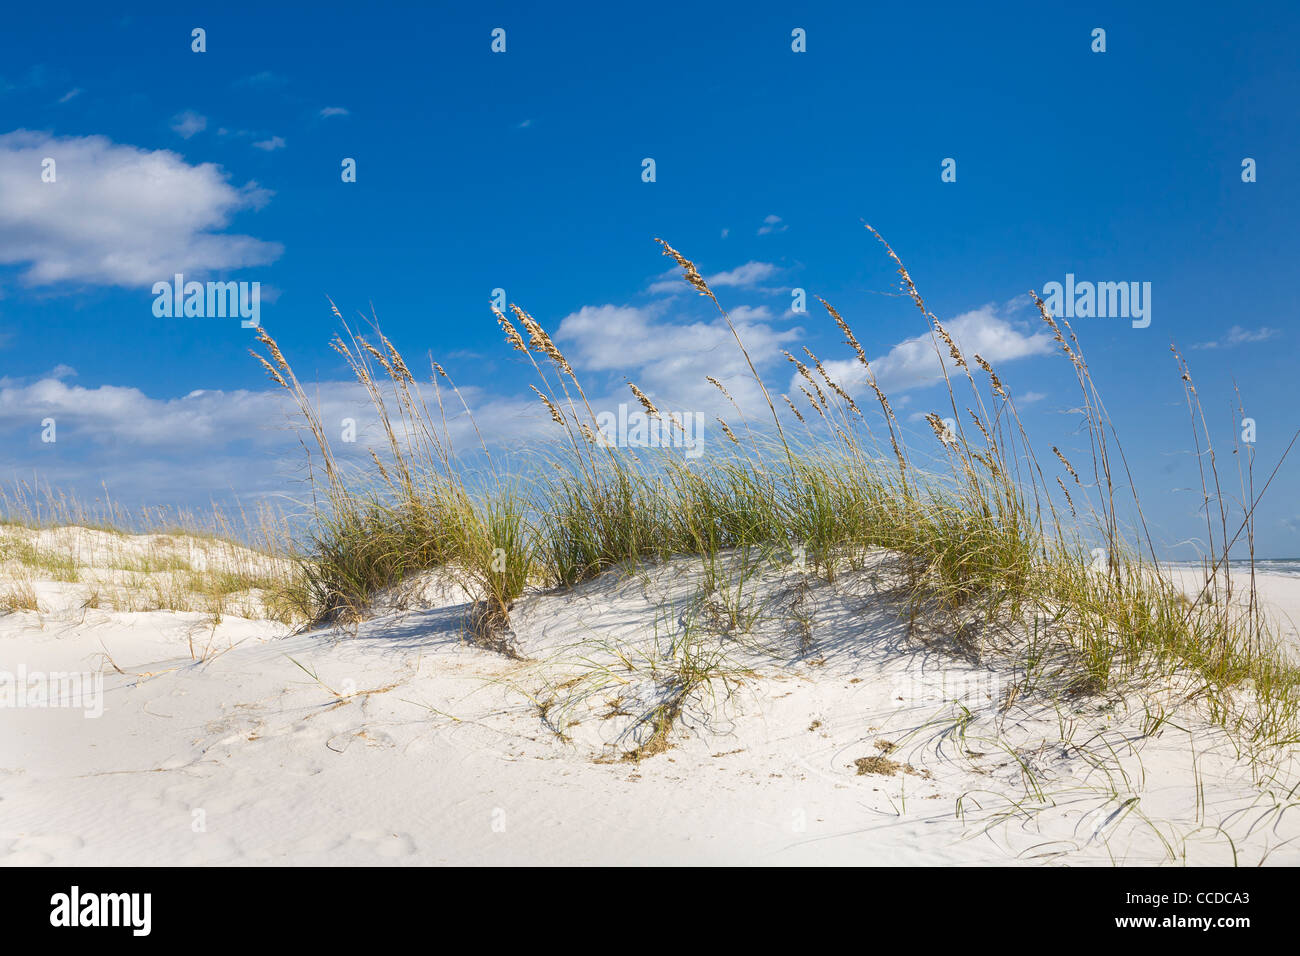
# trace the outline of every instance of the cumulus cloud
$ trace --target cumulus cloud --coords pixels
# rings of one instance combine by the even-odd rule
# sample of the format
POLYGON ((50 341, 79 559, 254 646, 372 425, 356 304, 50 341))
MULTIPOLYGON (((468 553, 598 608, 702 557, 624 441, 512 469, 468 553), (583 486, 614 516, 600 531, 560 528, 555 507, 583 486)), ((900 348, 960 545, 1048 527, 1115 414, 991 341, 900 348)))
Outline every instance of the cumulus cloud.
MULTIPOLYGON (((35 430, 43 417, 56 418, 60 443, 70 437, 83 448, 96 444, 177 451, 218 450, 236 444, 268 448, 297 448, 297 410, 290 397, 280 388, 227 390, 201 389, 176 398, 155 398, 134 387, 104 385, 84 388, 69 381, 77 372, 66 366, 60 366, 33 380, 0 379, 0 434, 35 430)), ((327 429, 349 417, 357 423, 358 444, 385 442, 383 429, 374 415, 367 391, 356 381, 323 381, 309 386, 312 399, 327 429)), ((470 386, 461 390, 475 412, 485 436, 498 440, 518 438, 543 416, 540 408, 526 398, 493 396, 470 386)), ((475 433, 469 420, 460 422, 450 417, 453 438, 473 439, 475 433)))
MULTIPOLYGON (((0 379, 0 436, 16 474, 38 472, 55 486, 95 490, 102 479, 117 497, 154 503, 181 500, 197 503, 235 491, 244 496, 292 488, 286 480, 301 476, 305 459, 298 441, 304 438, 292 403, 281 389, 197 390, 176 398, 154 398, 138 388, 110 385, 82 386, 71 368, 58 367, 34 380, 0 379), (59 442, 44 446, 39 439, 42 418, 56 419, 59 442)), ((679 317, 672 300, 641 307, 612 305, 586 306, 565 317, 551 333, 581 376, 597 412, 635 403, 625 381, 633 381, 666 411, 699 412, 735 423, 739 415, 705 376, 720 380, 751 421, 762 427, 767 406, 726 323, 718 315, 699 320, 679 317)), ((504 394, 470 386, 462 388, 478 428, 464 414, 455 414, 449 424, 455 447, 472 453, 480 432, 491 447, 519 450, 530 441, 552 439, 556 434, 542 405, 521 388, 504 394)), ((332 438, 349 418, 357 423, 356 443, 334 442, 339 459, 364 465, 369 447, 384 450, 384 437, 363 387, 354 381, 326 380, 307 388, 332 438)), ((1051 352, 1050 336, 1024 333, 990 306, 957 317, 945 325, 969 357, 977 351, 997 367, 1019 358, 1051 352)), ((906 391, 940 381, 939 365, 927 334, 895 344, 871 364, 900 414, 908 406, 906 391)), ((804 331, 776 326, 766 306, 735 308, 731 317, 760 374, 772 385, 787 365, 781 350, 794 350, 804 331)), ((826 361, 831 376, 855 393, 863 389, 862 369, 855 361, 826 361)))
POLYGON ((755 322, 766 322, 772 319, 772 313, 768 306, 764 305, 756 306, 749 306, 741 305, 729 310, 729 315, 737 325, 755 322))
POLYGON ((714 274, 706 279, 710 287, 721 288, 728 287, 745 288, 752 287, 774 275, 777 271, 777 267, 770 263, 750 261, 735 269, 714 274))
MULTIPOLYGON (((0 379, 0 441, 13 452, 6 458, 20 471, 38 470, 54 484, 95 486, 103 478, 116 495, 141 500, 150 493, 171 500, 178 494, 199 500, 228 493, 232 479, 241 493, 286 487, 284 477, 300 471, 305 460, 298 440, 313 441, 301 432, 294 405, 282 389, 196 390, 178 397, 158 398, 132 386, 79 384, 73 370, 62 366, 31 380, 0 379), (55 418, 59 436, 54 446, 40 444, 38 435, 44 418, 55 418), (133 473, 126 461, 151 464, 133 473)), ((705 376, 721 380, 748 415, 764 407, 748 366, 722 317, 690 322, 671 315, 669 302, 642 308, 610 305, 584 307, 563 319, 551 333, 583 378, 594 407, 602 411, 635 401, 625 382, 625 375, 669 410, 696 411, 736 420, 733 408, 705 376)), ((521 386, 505 392, 466 386, 461 389, 478 426, 451 408, 450 432, 455 447, 472 453, 480 433, 491 447, 519 449, 532 440, 550 440, 558 434, 541 404, 521 386)), ((356 421, 356 443, 335 442, 334 450, 344 461, 368 462, 367 447, 385 450, 384 434, 363 387, 354 381, 325 380, 307 388, 330 437, 338 436, 345 418, 356 421)), ((784 361, 779 352, 802 332, 798 329, 773 329, 766 306, 735 309, 731 317, 760 371, 767 373, 784 361)))
MULTIPOLYGON (((977 352, 997 369, 1000 364, 1031 356, 1049 354, 1052 350, 1052 338, 1045 333, 1026 334, 997 313, 993 306, 985 306, 943 323, 970 363, 977 352)), ((887 394, 891 395, 943 381, 942 368, 929 334, 925 333, 908 339, 894 346, 884 355, 870 361, 878 385, 887 394)), ((840 385, 856 395, 866 387, 866 372, 856 360, 834 360, 823 362, 828 372, 840 385)), ((796 388, 800 379, 796 376, 791 379, 791 388, 796 388)))
POLYGON ((210 448, 230 440, 257 441, 266 435, 265 424, 285 418, 282 396, 270 391, 245 391, 198 390, 181 397, 163 400, 150 398, 138 388, 107 385, 89 388, 67 382, 76 372, 62 366, 36 380, 24 383, 0 378, 0 430, 19 430, 49 416, 57 421, 61 442, 128 444, 135 447, 210 448))
POLYGON ((186 140, 207 128, 207 117, 190 110, 186 110, 172 118, 171 129, 186 140))
POLYGON ((763 225, 758 228, 757 235, 761 236, 776 232, 782 232, 788 229, 788 225, 784 224, 781 217, 774 215, 767 215, 763 221, 763 225))
MULTIPOLYGON (((56 489, 94 496, 103 481, 115 498, 149 504, 179 502, 202 505, 212 497, 286 492, 303 473, 306 460, 300 440, 314 447, 311 436, 303 432, 293 402, 281 389, 197 390, 176 398, 153 398, 137 388, 109 385, 82 387, 68 381, 76 372, 61 366, 34 380, 0 379, 0 439, 8 450, 0 483, 36 473, 56 489), (40 440, 43 419, 54 418, 58 441, 47 445, 40 440)), ((310 386, 312 398, 341 463, 369 461, 367 448, 386 449, 385 433, 362 386, 354 381, 325 381, 310 386), (340 441, 344 418, 356 421, 356 443, 340 441)), ((521 398, 492 396, 472 387, 462 389, 488 442, 517 444, 542 432, 549 420, 538 403, 521 398)), ((476 431, 467 416, 450 411, 448 426, 455 447, 470 450, 477 445, 476 431)))
POLYGON ((238 211, 263 207, 272 194, 252 183, 236 188, 221 167, 210 163, 191 165, 176 153, 117 144, 102 136, 58 138, 46 133, 22 130, 0 135, 0 265, 28 264, 21 279, 33 287, 63 282, 144 287, 178 272, 198 275, 274 262, 284 250, 281 244, 223 232, 238 211), (56 161, 56 182, 41 182, 42 162, 47 157, 56 161))
POLYGON ((281 136, 272 136, 265 140, 253 143, 253 147, 269 152, 286 147, 286 142, 281 136))
MULTIPOLYGON (((626 373, 646 393, 672 402, 674 408, 705 411, 725 407, 725 400, 705 378, 710 375, 722 381, 747 411, 760 396, 747 364, 724 320, 677 322, 662 320, 663 306, 643 308, 607 305, 584 307, 561 321, 555 336, 573 364, 583 370, 626 373)), ((798 328, 778 330, 763 320, 768 317, 764 309, 738 310, 732 313, 732 321, 760 371, 781 361, 780 348, 803 333, 798 328)), ((626 400, 623 391, 615 391, 616 400, 626 400)))

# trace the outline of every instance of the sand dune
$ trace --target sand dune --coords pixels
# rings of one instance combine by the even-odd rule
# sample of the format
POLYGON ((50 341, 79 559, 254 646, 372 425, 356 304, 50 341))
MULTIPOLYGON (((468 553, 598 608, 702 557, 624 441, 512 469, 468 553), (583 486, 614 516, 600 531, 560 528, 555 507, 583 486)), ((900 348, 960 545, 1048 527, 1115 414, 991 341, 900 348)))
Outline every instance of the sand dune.
MULTIPOLYGON (((43 609, 0 615, 0 670, 102 672, 102 717, 86 717, 78 706, 0 709, 0 862, 7 864, 566 864, 589 863, 921 864, 1300 863, 1294 768, 1253 765, 1193 705, 1173 706, 1155 733, 1144 702, 1012 694, 1016 676, 977 648, 959 654, 942 635, 910 634, 890 598, 884 565, 827 584, 770 559, 741 578, 735 564, 716 569, 721 586, 701 601, 701 561, 683 558, 661 567, 612 572, 571 591, 526 596, 511 613, 517 660, 465 643, 463 593, 432 576, 357 629, 297 633, 270 621, 192 611, 124 611, 79 607, 79 584, 35 581, 43 609)), ((1265 594, 1293 601, 1295 579, 1265 580, 1265 594)))

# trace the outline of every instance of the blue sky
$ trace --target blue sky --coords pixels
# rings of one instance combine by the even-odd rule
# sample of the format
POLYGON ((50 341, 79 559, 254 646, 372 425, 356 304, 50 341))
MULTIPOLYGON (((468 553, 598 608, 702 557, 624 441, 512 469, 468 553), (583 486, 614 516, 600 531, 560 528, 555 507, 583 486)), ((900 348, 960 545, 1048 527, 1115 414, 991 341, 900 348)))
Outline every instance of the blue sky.
MULTIPOLYGON (((791 288, 826 297, 853 325, 905 418, 938 408, 937 391, 906 343, 925 330, 885 257, 860 222, 876 225, 904 258, 932 310, 995 363, 1037 437, 1084 455, 1067 364, 1048 349, 1024 291, 1064 280, 1151 282, 1151 325, 1135 329, 1127 318, 1081 318, 1074 323, 1127 450, 1156 537, 1186 558, 1204 528, 1188 418, 1169 342, 1188 355, 1233 487, 1234 380, 1257 427, 1257 469, 1270 470, 1296 428, 1297 183, 1300 16, 1292 5, 1047 4, 698 4, 685 8, 595 5, 212 5, 187 11, 77 4, 11 9, 0 44, 0 433, 5 479, 33 477, 92 496, 102 483, 126 503, 181 504, 294 490, 300 455, 277 398, 248 352, 252 333, 230 318, 155 318, 152 283, 172 278, 260 281, 263 321, 334 415, 356 402, 329 339, 337 328, 326 295, 350 315, 375 308, 386 334, 410 356, 431 350, 471 396, 491 434, 509 443, 541 433, 523 365, 504 346, 486 303, 498 286, 552 330, 595 393, 623 402, 627 377, 672 408, 712 410, 704 374, 716 374, 748 400, 743 371, 703 302, 670 284, 654 236, 667 238, 712 277, 773 382, 790 387, 781 348, 845 359, 839 335, 817 307, 791 314, 791 288), (43 157, 57 160, 57 182, 40 181, 43 157), (41 442, 43 418, 57 419, 58 441, 41 442), (341 182, 343 158, 357 160, 357 182, 341 182), (206 30, 206 53, 191 52, 192 28, 206 30), (792 29, 806 30, 807 53, 791 51, 792 29), (1243 158, 1257 161, 1257 182, 1242 182, 1243 158), (506 30, 506 53, 489 49, 496 27, 506 30), (941 181, 943 159, 956 159, 956 182, 941 181), (656 182, 641 181, 645 157, 656 160, 656 182), (1091 51, 1096 27, 1106 29, 1106 52, 1091 51)), ((1261 552, 1300 556, 1300 458, 1285 464, 1258 513, 1261 552)))

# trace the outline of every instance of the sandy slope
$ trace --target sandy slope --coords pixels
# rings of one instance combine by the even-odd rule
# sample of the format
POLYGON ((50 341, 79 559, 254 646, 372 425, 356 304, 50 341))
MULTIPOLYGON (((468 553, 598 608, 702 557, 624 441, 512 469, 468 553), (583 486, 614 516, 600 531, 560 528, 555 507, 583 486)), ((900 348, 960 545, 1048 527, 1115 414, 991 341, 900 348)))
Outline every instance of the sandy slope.
MULTIPOLYGON (((351 633, 321 632, 290 636, 282 625, 228 617, 215 626, 201 613, 81 611, 69 600, 40 615, 27 611, 0 616, 0 670, 105 669, 103 716, 90 720, 73 708, 0 709, 0 860, 6 864, 693 863, 845 864, 1160 863, 1300 863, 1300 810, 1277 783, 1259 782, 1222 735, 1186 711, 1153 736, 1144 736, 1142 705, 1005 699, 1010 674, 908 635, 870 574, 812 585, 776 562, 747 579, 740 602, 759 615, 744 638, 717 636, 725 610, 700 598, 699 561, 682 560, 652 572, 607 575, 570 592, 529 596, 514 609, 518 661, 464 644, 457 589, 435 587, 351 633), (662 752, 630 761, 628 751, 654 751, 654 707, 673 700, 683 661, 710 659, 714 679, 687 694, 662 752)), ((1268 586, 1285 593, 1297 583, 1281 578, 1268 586)))

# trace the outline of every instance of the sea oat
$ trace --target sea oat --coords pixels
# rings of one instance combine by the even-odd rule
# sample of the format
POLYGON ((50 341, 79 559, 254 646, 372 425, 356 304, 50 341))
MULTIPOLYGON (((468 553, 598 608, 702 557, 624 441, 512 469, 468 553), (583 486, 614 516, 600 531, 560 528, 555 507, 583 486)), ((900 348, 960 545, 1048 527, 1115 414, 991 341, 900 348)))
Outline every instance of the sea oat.
POLYGON ((539 323, 517 305, 512 304, 509 306, 530 334, 529 347, 539 351, 551 358, 569 377, 574 377, 574 372, 567 360, 539 323))
POLYGON ((813 362, 816 368, 828 386, 847 403, 850 408, 861 417, 862 413, 851 396, 830 377, 822 362, 806 346, 802 348, 813 362))
POLYGON ((814 409, 824 418, 825 416, 823 409, 811 392, 809 392, 803 385, 798 385, 799 389, 806 397, 814 409))
POLYGON ((507 342, 517 351, 528 353, 527 346, 521 335, 502 312, 493 307, 492 310, 496 316, 498 321, 506 335, 507 342))
POLYGON ((791 400, 788 395, 782 394, 781 396, 799 421, 806 424, 805 419, 791 400))
POLYGON ((381 475, 390 486, 393 484, 389 475, 385 467, 374 450, 370 448, 370 454, 381 475))
POLYGON ((263 357, 251 349, 249 351, 251 355, 258 360, 265 369, 270 377, 281 386, 287 389, 289 386, 276 369, 263 357))
POLYGON ((357 340, 363 349, 364 349, 374 357, 391 377, 396 377, 393 369, 383 354, 377 349, 369 343, 362 339, 357 340))
POLYGON ((854 351, 860 363, 866 368, 870 368, 865 352, 848 325, 836 310, 827 302, 819 297, 819 300, 845 336, 845 341, 854 351))
POLYGON ((663 248, 663 254, 672 257, 684 271, 684 279, 697 290, 699 294, 708 296, 716 302, 716 298, 693 263, 678 252, 664 240, 656 238, 663 248))
POLYGON ((1004 399, 1009 398, 1006 391, 995 372, 989 363, 978 354, 975 354, 974 357, 978 365, 989 375, 994 392, 1004 399))
POLYGON ((1064 353, 1076 368, 1080 368, 1080 361, 1065 340, 1057 323, 1043 301, 1034 290, 1030 290, 1030 294, 1034 301, 1044 321, 1051 329, 1055 340, 1061 347, 1064 353))
POLYGON ((884 246, 889 256, 899 267, 897 271, 901 277, 904 289, 914 302, 923 315, 928 315, 925 305, 908 271, 890 245, 870 224, 863 224, 884 246))
POLYGON ((1064 494, 1073 517, 1077 518, 1077 513, 1070 494, 1059 477, 1057 475, 1056 480, 1061 489, 1064 494))
POLYGON ((933 413, 928 413, 925 417, 932 430, 940 442, 945 445, 957 446, 956 440, 946 425, 938 415, 933 413))
POLYGON ((380 338, 387 350, 392 364, 392 368, 396 371, 398 377, 404 381, 413 383, 414 379, 402 358, 390 341, 380 333, 380 338))
POLYGON ((807 366, 788 352, 782 351, 788 360, 793 363, 796 367, 800 376, 804 378, 813 388, 816 392, 822 405, 828 406, 825 394, 811 374, 807 366))
POLYGON ((1052 447, 1052 452, 1056 455, 1068 472, 1074 479, 1076 483, 1080 483, 1079 477, 1075 469, 1054 444, 1052 447))
POLYGON ((650 399, 634 384, 629 382, 630 389, 648 414, 653 417, 661 417, 658 409, 650 399))
POLYGON ((949 347, 951 356, 958 367, 966 368, 967 364, 959 349, 950 335, 938 321, 934 319, 934 326, 938 334, 949 347))
POLYGON ((993 447, 994 443, 990 435, 982 421, 976 413, 967 406, 967 411, 970 416, 982 434, 988 447, 993 447))
POLYGON ((564 425, 564 419, 560 410, 551 400, 534 385, 530 384, 529 386, 538 396, 547 408, 553 420, 558 424, 564 425))
POLYGON ((872 378, 868 384, 873 390, 880 404, 888 417, 893 418, 893 412, 887 397, 872 378))
POLYGON ((283 371, 288 371, 289 367, 277 344, 262 327, 258 326, 256 330, 256 336, 259 341, 264 344, 270 353, 276 364, 283 371))

